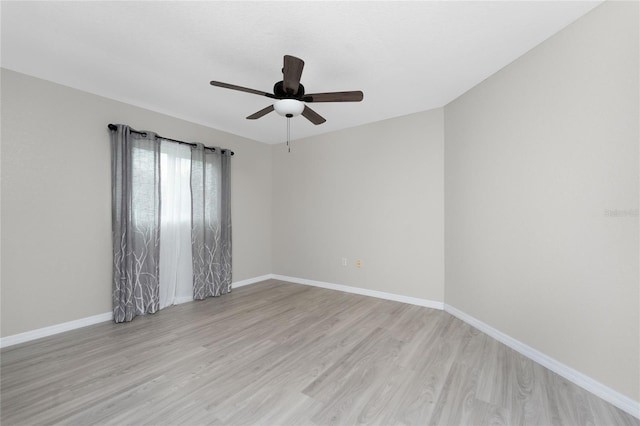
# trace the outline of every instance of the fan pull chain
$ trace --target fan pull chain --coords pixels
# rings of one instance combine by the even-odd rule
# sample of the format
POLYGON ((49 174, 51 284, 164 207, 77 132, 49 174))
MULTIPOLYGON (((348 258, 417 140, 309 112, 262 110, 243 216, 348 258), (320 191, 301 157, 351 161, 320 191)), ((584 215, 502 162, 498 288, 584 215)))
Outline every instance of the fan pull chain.
POLYGON ((290 139, 290 119, 291 118, 287 117, 287 145, 289 154, 291 152, 290 139))

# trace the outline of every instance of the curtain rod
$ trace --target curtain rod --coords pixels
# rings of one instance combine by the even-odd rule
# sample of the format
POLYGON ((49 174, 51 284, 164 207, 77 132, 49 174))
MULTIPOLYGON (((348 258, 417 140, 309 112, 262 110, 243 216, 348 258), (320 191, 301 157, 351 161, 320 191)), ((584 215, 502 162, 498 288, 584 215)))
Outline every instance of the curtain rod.
MULTIPOLYGON (((155 136, 158 138, 163 139, 181 144, 192 146, 197 146, 197 144, 173 139, 164 137, 157 135, 155 136)), ((111 124, 108 124, 108 128, 112 131, 113 131, 117 130, 117 126, 113 124, 109 123, 111 124)), ((146 136, 146 132, 143 132, 139 131, 129 128, 130 131, 136 133, 146 136)), ((206 146, 203 148, 213 150, 215 151, 215 148, 206 146)), ((228 150, 222 148, 221 152, 224 153, 228 150)), ((234 153, 233 151, 229 151, 231 156, 233 157, 234 153)))

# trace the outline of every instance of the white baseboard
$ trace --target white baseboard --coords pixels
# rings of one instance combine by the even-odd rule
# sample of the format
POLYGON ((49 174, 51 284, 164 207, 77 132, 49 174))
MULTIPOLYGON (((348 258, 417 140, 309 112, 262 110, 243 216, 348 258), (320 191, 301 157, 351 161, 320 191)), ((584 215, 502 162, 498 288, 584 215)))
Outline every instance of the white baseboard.
POLYGON ((634 400, 614 390, 584 374, 513 338, 483 322, 461 311, 450 305, 445 304, 443 309, 447 312, 481 331, 530 359, 536 362, 584 389, 610 403, 618 408, 635 417, 640 419, 640 402, 634 400))
MULTIPOLYGON (((102 322, 113 320, 113 313, 109 312, 58 324, 33 330, 18 334, 0 338, 0 348, 7 347, 60 333, 96 324, 102 322)), ((274 277, 270 274, 236 282, 231 285, 234 287, 239 287, 259 282, 274 277)), ((180 304, 193 301, 193 297, 185 297, 176 298, 174 304, 180 304)))
POLYGON ((0 348, 2 348, 18 344, 68 331, 111 320, 113 319, 113 312, 108 312, 106 313, 100 314, 50 326, 1 338, 0 339, 0 348))
POLYGON ((273 274, 268 274, 264 275, 239 281, 232 283, 232 288, 240 287, 256 283, 270 279, 271 279, 275 278, 273 274))
POLYGON ((335 290, 362 295, 383 299, 431 308, 436 309, 443 310, 444 306, 444 303, 435 301, 390 293, 356 287, 311 280, 307 279, 280 275, 273 275, 269 278, 295 283, 335 290))

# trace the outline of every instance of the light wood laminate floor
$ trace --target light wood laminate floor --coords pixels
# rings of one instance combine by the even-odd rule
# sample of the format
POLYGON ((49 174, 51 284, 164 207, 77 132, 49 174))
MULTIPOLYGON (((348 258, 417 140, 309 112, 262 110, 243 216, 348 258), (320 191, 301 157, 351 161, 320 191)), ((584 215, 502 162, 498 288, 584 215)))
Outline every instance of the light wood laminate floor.
POLYGON ((126 324, 102 323, 1 350, 1 425, 75 424, 190 425, 204 424, 319 425, 337 424, 462 425, 504 424, 513 425, 640 425, 639 421, 528 359, 445 312, 411 305, 273 280, 239 288, 224 297, 175 306, 126 324))

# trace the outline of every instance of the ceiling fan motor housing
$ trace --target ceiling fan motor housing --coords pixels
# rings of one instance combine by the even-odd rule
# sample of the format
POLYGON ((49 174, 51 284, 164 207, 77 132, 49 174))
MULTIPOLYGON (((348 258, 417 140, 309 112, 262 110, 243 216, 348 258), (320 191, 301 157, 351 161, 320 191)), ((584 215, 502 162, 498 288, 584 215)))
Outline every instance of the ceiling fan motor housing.
POLYGON ((289 93, 285 91, 283 81, 279 81, 274 85, 273 92, 276 98, 283 99, 300 99, 304 96, 305 92, 304 86, 300 82, 298 89, 296 93, 289 93))

